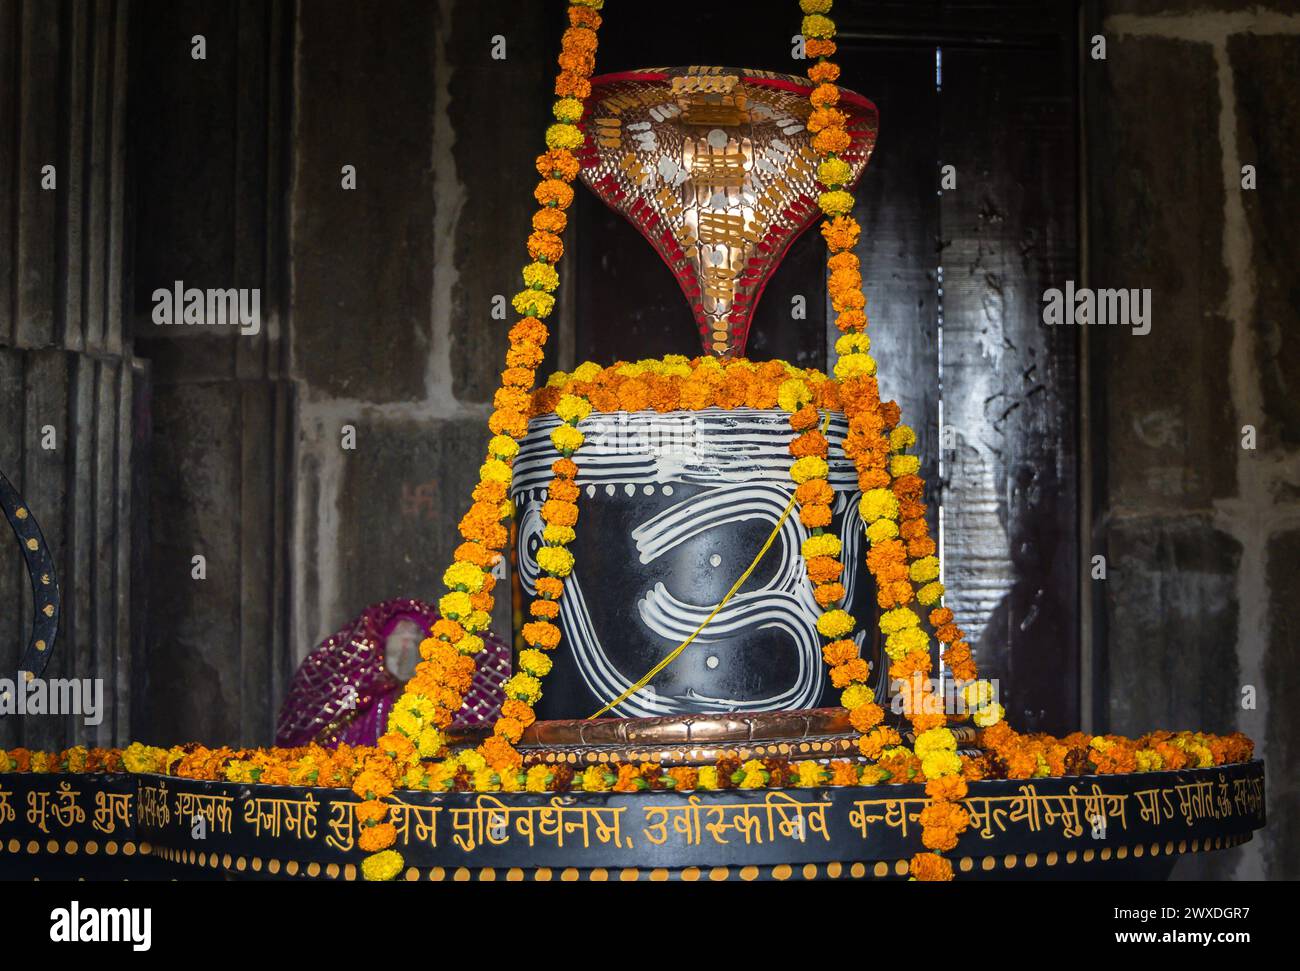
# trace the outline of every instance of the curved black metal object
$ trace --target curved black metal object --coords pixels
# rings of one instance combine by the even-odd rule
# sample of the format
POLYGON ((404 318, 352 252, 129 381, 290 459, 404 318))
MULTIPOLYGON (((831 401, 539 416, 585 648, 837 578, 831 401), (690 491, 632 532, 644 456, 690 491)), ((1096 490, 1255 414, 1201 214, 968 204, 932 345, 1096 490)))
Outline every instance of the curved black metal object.
POLYGON ((39 525, 21 496, 0 471, 0 506, 19 540, 32 586, 35 623, 29 642, 20 660, 19 671, 28 673, 33 677, 39 676, 47 665, 55 644, 61 612, 61 594, 50 550, 39 525))

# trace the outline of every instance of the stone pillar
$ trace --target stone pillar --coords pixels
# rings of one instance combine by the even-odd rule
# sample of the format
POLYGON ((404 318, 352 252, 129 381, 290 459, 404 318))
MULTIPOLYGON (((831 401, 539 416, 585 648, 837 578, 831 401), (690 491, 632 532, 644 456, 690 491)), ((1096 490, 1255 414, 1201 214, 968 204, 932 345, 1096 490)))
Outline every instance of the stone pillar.
MULTIPOLYGON (((103 679, 103 722, 90 727, 81 716, 8 717, 0 721, 0 745, 55 749, 74 744, 119 745, 131 735, 134 693, 142 675, 132 649, 142 626, 139 556, 143 549, 145 501, 138 472, 146 452, 149 430, 147 365, 133 357, 123 324, 124 140, 127 79, 127 5, 119 0, 52 5, 36 0, 0 1, 0 103, 0 246, 0 466, 22 493, 50 543, 64 597, 63 622, 45 677, 103 679)), ((11 679, 31 626, 30 594, 20 559, 7 535, 0 544, 0 670, 11 679)))

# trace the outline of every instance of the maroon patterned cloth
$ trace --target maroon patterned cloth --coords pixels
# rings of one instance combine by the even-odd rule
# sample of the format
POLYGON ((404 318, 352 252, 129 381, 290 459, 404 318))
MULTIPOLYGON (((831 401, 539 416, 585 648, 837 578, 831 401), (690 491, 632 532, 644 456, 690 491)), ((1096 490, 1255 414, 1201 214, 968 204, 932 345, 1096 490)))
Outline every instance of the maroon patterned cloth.
MULTIPOLYGON (((277 721, 276 745, 293 748, 314 742, 324 745, 373 745, 386 729, 387 717, 405 683, 390 669, 394 667, 408 678, 419 660, 418 645, 439 617, 433 606, 415 599, 394 599, 371 606, 357 618, 323 642, 306 657, 294 675, 277 721)), ((508 646, 490 633, 484 633, 485 649, 478 655, 474 681, 451 727, 457 730, 492 724, 504 699, 501 685, 510 675, 511 658, 508 646)))

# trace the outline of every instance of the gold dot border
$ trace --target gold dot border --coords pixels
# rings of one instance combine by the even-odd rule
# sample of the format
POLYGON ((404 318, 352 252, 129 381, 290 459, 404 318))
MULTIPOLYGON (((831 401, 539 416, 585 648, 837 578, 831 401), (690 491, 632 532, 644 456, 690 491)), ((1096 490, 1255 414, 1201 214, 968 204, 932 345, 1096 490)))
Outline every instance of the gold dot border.
MULTIPOLYGON (((825 880, 895 879, 908 876, 908 860, 816 863, 669 868, 631 867, 590 868, 566 867, 408 867, 396 880, 410 882, 670 882, 750 882, 761 879, 782 882, 825 880)), ((148 855, 174 864, 279 877, 356 881, 361 875, 359 866, 352 863, 326 863, 232 854, 227 852, 152 846, 147 843, 85 843, 29 840, 25 842, 15 839, 0 842, 0 848, 16 855, 46 853, 125 855, 148 855)), ((1174 841, 1169 840, 1115 847, 1109 846, 1015 854, 951 857, 956 875, 981 872, 1045 869, 1097 862, 1199 853, 1232 848, 1250 841, 1252 833, 1174 841)))

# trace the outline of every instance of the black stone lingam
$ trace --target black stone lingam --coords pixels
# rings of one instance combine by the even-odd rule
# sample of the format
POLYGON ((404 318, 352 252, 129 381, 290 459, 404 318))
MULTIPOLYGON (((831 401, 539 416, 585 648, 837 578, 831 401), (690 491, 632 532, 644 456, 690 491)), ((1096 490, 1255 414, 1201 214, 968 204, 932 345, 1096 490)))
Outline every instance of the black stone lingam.
MULTIPOLYGON (((563 636, 537 710, 542 719, 582 718, 593 714, 634 684, 699 626, 745 571, 773 531, 792 495, 789 417, 781 410, 711 409, 693 412, 594 413, 580 425, 587 440, 575 457, 580 490, 574 572, 567 582, 558 621, 563 636)), ((815 622, 819 613, 799 549, 808 532, 799 521, 797 506, 783 523, 773 544, 738 592, 672 664, 607 714, 625 717, 756 712, 814 708, 839 703, 822 660, 815 622)), ((836 494, 831 528, 844 542, 846 608, 857 618, 864 657, 872 662, 878 697, 883 698, 883 669, 876 632, 875 588, 865 565, 856 473, 841 447, 848 424, 836 413, 826 432, 831 445, 829 483, 836 494)), ((516 459, 512 495, 518 507, 518 581, 526 598, 532 598, 539 573, 536 560, 544 524, 539 516, 556 453, 548 437, 559 421, 552 415, 534 420, 516 459)))

